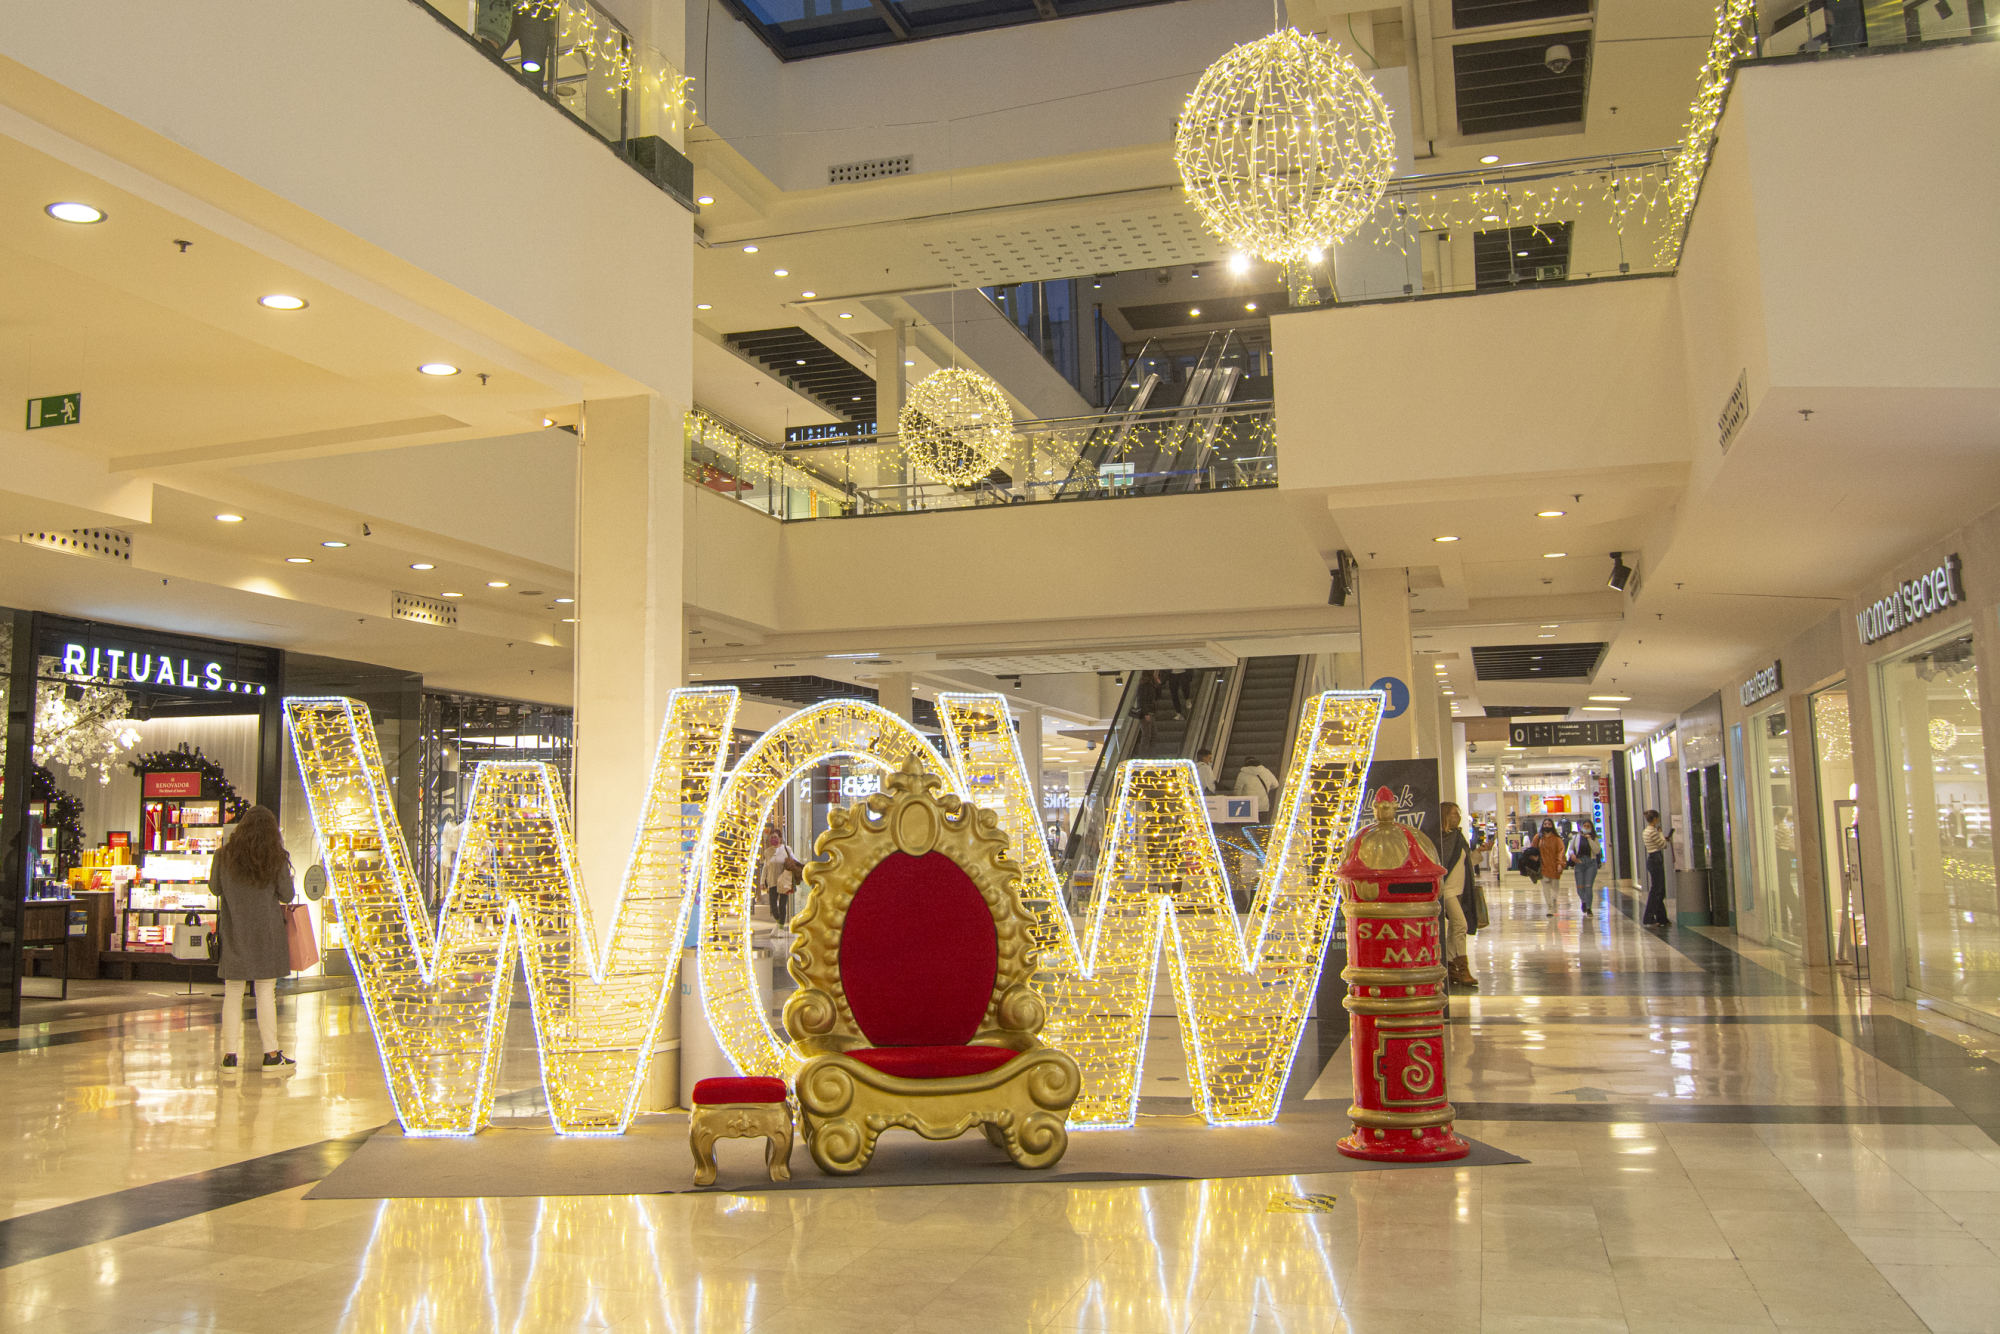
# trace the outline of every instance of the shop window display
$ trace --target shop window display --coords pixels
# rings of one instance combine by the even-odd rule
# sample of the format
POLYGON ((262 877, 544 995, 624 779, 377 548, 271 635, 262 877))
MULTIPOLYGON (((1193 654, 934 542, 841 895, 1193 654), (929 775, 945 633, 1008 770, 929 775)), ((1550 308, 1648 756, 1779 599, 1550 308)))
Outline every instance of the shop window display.
POLYGON ((1798 859, 1797 821, 1790 744, 1790 721, 1783 707, 1760 714, 1750 720, 1754 753, 1751 774, 1758 852, 1758 878, 1763 888, 1765 941, 1798 952, 1803 938, 1803 910, 1798 859))
POLYGON ((1866 930, 1860 871, 1859 805, 1850 730, 1847 691, 1844 684, 1817 692, 1811 697, 1814 752, 1820 808, 1818 812, 1827 921, 1830 929, 1832 962, 1844 966, 1865 966, 1866 930))
POLYGON ((1909 984, 1922 993, 2000 1014, 2000 912, 1996 912, 1996 889, 1975 646, 1970 633, 1960 633, 1879 666, 1877 682, 1885 735, 1893 864, 1899 886, 1909 984))

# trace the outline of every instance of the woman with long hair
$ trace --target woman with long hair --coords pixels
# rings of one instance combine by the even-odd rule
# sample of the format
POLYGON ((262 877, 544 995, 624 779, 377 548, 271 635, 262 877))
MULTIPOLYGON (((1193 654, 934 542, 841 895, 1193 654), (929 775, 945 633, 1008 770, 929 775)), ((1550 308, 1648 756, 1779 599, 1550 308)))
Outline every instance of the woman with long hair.
POLYGON ((1551 819, 1544 819, 1536 845, 1540 853, 1539 878, 1546 916, 1552 919, 1557 916, 1560 882, 1567 858, 1566 845, 1551 819))
POLYGON ((222 1025, 223 1067, 236 1068, 242 1025, 242 1004, 246 981, 254 984, 257 1024, 265 1069, 296 1065, 278 1046, 275 980, 292 970, 284 906, 295 899, 292 867, 275 814, 268 807, 252 806, 214 857, 210 880, 218 897, 219 973, 225 985, 222 1025))

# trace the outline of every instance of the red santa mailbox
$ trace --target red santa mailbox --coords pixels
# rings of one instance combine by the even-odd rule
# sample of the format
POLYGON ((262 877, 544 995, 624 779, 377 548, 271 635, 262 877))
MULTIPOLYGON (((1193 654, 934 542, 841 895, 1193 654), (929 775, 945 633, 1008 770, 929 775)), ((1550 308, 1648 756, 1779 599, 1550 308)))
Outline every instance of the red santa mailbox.
POLYGON ((1352 839, 1340 868, 1349 962, 1342 975, 1349 989, 1343 1005, 1352 1013, 1353 1133, 1337 1143, 1345 1156, 1376 1161, 1442 1161, 1466 1156, 1471 1146, 1451 1130, 1455 1112, 1446 1099, 1445 1028, 1447 994, 1439 928, 1439 893, 1444 872, 1427 837, 1397 822, 1395 797, 1385 787, 1375 795, 1375 820, 1352 839))

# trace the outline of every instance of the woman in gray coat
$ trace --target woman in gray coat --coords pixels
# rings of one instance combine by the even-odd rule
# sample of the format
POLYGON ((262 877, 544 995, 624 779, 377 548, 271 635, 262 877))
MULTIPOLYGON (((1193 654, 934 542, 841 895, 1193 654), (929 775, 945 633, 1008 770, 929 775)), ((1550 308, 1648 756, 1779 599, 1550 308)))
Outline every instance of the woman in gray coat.
POLYGON ((297 1064, 277 1046, 275 980, 292 971, 284 905, 295 898, 292 870, 275 815, 268 807, 250 807, 214 859, 210 880, 218 896, 219 974, 225 984, 222 1024, 223 1067, 237 1067, 245 981, 254 983, 258 1029, 265 1068, 288 1067, 297 1064))

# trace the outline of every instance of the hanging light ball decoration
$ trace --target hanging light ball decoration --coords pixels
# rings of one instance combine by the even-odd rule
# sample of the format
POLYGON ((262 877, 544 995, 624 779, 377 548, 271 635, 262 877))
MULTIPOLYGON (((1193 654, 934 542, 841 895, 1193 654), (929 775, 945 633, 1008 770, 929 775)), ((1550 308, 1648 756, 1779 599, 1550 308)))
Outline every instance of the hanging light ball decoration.
POLYGON ((1185 189, 1207 228, 1241 253, 1284 264, 1293 306, 1319 304, 1311 269, 1334 243, 1353 233, 1375 211, 1397 159, 1389 106, 1359 69, 1330 42, 1289 28, 1232 49, 1204 73, 1185 103, 1176 133, 1176 163, 1185 189))
POLYGON ((902 451, 911 464, 938 480, 953 485, 971 485, 986 477, 1006 454, 1013 438, 1013 412, 999 386, 984 374, 967 368, 949 367, 934 372, 912 388, 899 417, 902 451))

